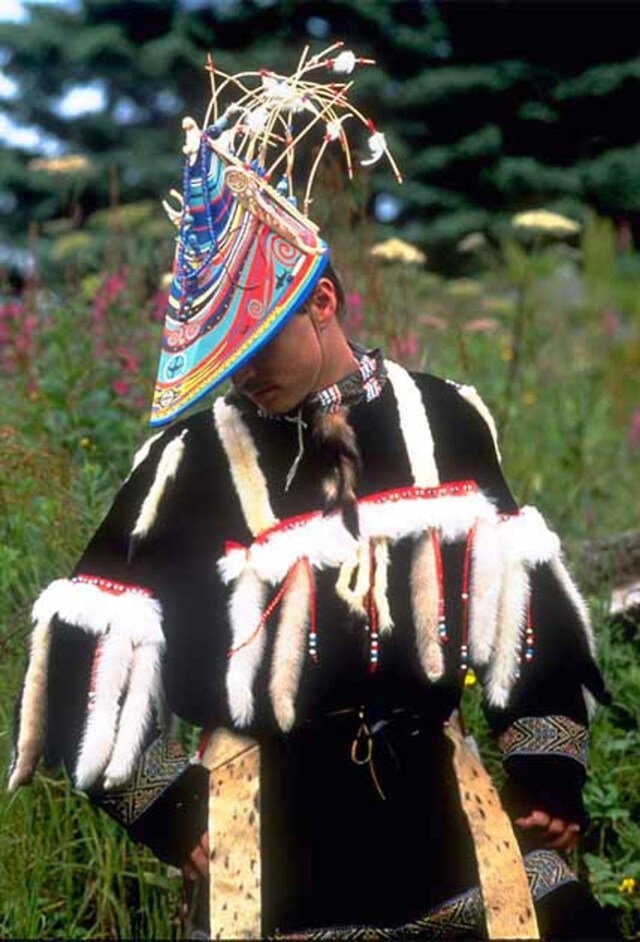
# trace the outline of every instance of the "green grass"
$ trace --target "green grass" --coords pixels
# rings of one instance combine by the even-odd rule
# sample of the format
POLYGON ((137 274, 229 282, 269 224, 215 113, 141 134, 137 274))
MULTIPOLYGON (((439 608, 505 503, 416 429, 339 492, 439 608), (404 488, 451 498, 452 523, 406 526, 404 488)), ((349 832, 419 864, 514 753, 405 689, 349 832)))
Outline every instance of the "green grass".
MULTIPOLYGON (((470 264, 470 278, 448 281, 431 273, 396 264, 377 267, 369 260, 367 232, 357 238, 342 228, 333 241, 349 297, 349 323, 359 339, 374 340, 407 364, 476 385, 498 419, 506 475, 520 503, 535 503, 572 550, 583 539, 640 527, 640 514, 633 501, 640 469, 640 442, 630 430, 640 402, 640 258, 634 254, 618 255, 608 224, 592 218, 578 246, 504 244, 470 264)), ((9 764, 12 707, 27 650, 29 604, 48 580, 66 574, 103 514, 137 447, 148 433, 140 401, 149 402, 161 327, 146 316, 151 303, 139 280, 92 276, 89 283, 64 291, 31 290, 20 318, 10 323, 1 362, 5 391, 0 488, 0 719, 0 762, 9 764), (107 302, 99 308, 90 300, 95 292, 107 302)), ((0 935, 27 938, 177 938, 180 883, 146 853, 138 849, 64 782, 47 774, 14 796, 0 795, 0 935)), ((614 707, 600 710, 595 720, 587 802, 592 822, 574 862, 602 902, 617 909, 627 935, 640 931, 640 894, 619 891, 623 878, 634 878, 640 887, 640 773, 638 764, 640 668, 636 662, 638 627, 608 624, 605 592, 592 600, 601 661, 614 697, 614 707)), ((496 756, 480 722, 476 689, 469 690, 467 715, 495 766, 496 756)))

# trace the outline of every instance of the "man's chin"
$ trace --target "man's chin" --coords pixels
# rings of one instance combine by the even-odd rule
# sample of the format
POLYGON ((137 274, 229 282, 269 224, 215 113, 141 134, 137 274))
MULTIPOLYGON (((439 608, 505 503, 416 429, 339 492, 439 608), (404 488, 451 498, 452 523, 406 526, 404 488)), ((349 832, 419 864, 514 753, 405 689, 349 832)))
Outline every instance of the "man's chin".
POLYGON ((290 395, 283 395, 282 391, 274 387, 256 394, 250 395, 251 400, 261 411, 269 415, 277 416, 286 414, 297 408, 300 404, 301 400, 297 397, 290 395))

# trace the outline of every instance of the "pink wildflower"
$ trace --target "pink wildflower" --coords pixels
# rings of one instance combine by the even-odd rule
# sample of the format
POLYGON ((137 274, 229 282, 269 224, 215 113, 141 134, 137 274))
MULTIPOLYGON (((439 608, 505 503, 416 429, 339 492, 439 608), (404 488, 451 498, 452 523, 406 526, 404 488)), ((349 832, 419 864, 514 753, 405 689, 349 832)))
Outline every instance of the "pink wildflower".
POLYGON ((632 414, 631 420, 627 434, 627 443, 632 448, 637 448, 640 444, 640 408, 636 408, 632 414))
POLYGON ((121 397, 126 397, 130 393, 131 389, 131 385, 127 382, 123 380, 115 380, 112 384, 112 389, 115 393, 121 397))

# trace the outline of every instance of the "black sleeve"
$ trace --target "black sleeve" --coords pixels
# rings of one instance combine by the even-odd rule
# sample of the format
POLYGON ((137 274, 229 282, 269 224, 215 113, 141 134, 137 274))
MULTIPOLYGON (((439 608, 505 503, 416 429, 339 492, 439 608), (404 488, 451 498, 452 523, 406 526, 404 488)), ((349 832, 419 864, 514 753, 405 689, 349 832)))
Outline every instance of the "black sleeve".
MULTIPOLYGON (((605 703, 608 697, 594 657, 594 644, 585 607, 559 553, 552 561, 541 561, 528 568, 529 596, 526 628, 521 639, 518 673, 506 704, 496 705, 486 696, 486 712, 490 725, 499 738, 507 778, 503 796, 508 810, 517 817, 537 808, 570 821, 586 823, 581 794, 586 775, 588 708, 594 697, 605 703)), ((521 514, 503 475, 492 418, 474 390, 430 377, 423 393, 433 407, 430 416, 438 463, 444 480, 473 479, 493 502, 507 524, 521 514)), ((491 662, 478 672, 483 680, 491 673, 491 662)))
POLYGON ((170 712, 209 729, 226 722, 223 679, 228 645, 225 594, 214 565, 222 553, 227 514, 234 509, 223 478, 211 416, 207 411, 169 429, 150 444, 119 491, 112 506, 69 578, 49 585, 34 605, 34 629, 28 666, 17 706, 16 743, 10 778, 10 789, 29 781, 41 754, 48 765, 63 765, 76 786, 163 859, 179 865, 205 831, 209 773, 200 764, 189 761, 183 750, 161 732, 170 712))

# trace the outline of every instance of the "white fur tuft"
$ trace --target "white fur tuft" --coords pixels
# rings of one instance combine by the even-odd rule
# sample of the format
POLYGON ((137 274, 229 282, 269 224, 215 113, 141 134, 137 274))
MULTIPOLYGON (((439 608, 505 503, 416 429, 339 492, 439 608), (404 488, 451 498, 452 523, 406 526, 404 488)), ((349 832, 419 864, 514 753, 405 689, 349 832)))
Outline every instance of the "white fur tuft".
POLYGON ((47 670, 51 633, 50 618, 37 619, 31 638, 29 662, 25 678, 20 710, 20 722, 15 761, 11 770, 8 786, 9 791, 13 791, 30 779, 42 751, 45 736, 46 722, 47 670))
POLYGON ((289 731, 295 722, 295 699, 299 685, 305 651, 306 634, 309 621, 311 598, 311 587, 309 581, 314 576, 304 560, 300 560, 296 565, 284 596, 276 637, 271 668, 270 691, 275 715, 281 729, 285 732, 289 731))
POLYGON ((498 607, 503 571, 503 557, 495 525, 485 520, 479 520, 473 541, 470 578, 469 641, 469 651, 471 663, 475 666, 483 666, 488 663, 494 647, 498 614, 498 607))
POLYGON ((125 689, 131 664, 133 650, 130 639, 114 630, 100 641, 96 650, 95 685, 94 700, 89 705, 86 722, 73 779, 78 789, 85 789, 92 785, 100 776, 108 763, 114 746, 119 710, 119 701, 125 689))
POLYGON ((492 706, 505 707, 518 674, 518 659, 524 635, 530 592, 529 576, 524 564, 520 561, 513 560, 505 564, 502 588, 499 602, 497 635, 487 681, 487 699, 492 706))
POLYGON ((133 537, 141 539, 148 535, 154 525, 161 501, 168 485, 176 477, 185 449, 184 439, 189 431, 185 429, 166 446, 160 458, 153 483, 143 502, 132 532, 133 537))
POLYGON ((218 397, 213 406, 215 424, 228 460, 230 472, 238 495, 247 524, 254 536, 276 523, 276 518, 271 508, 266 481, 259 464, 257 449, 249 431, 238 410, 218 397))
POLYGON ((490 431, 498 460, 501 464, 501 455, 499 447, 497 430, 494 418, 486 404, 473 385, 460 385, 453 383, 459 395, 472 405, 484 420, 490 431))
POLYGON ((229 608, 230 622, 232 630, 232 653, 229 659, 226 680, 227 694, 232 718, 238 726, 246 726, 252 721, 254 712, 253 683, 264 653, 266 638, 266 631, 264 625, 252 638, 261 621, 265 604, 266 586, 252 571, 246 570, 237 580, 230 599, 229 608))
POLYGON ((392 361, 385 360, 385 368, 396 398, 401 428, 412 472, 414 483, 421 486, 433 486, 440 482, 434 454, 434 444, 426 412, 419 389, 406 370, 392 361))
POLYGON ((128 780, 132 773, 143 746, 145 736, 159 700, 161 689, 161 654, 159 646, 152 644, 142 644, 133 649, 128 687, 125 699, 119 717, 117 734, 110 759, 104 775, 104 788, 109 789, 122 784, 128 780))
POLYGON ((444 660, 441 645, 438 637, 439 591, 436 561, 431 532, 428 532, 419 537, 414 549, 411 572, 411 595, 418 653, 420 662, 429 680, 436 681, 442 677, 444 670, 444 660))

